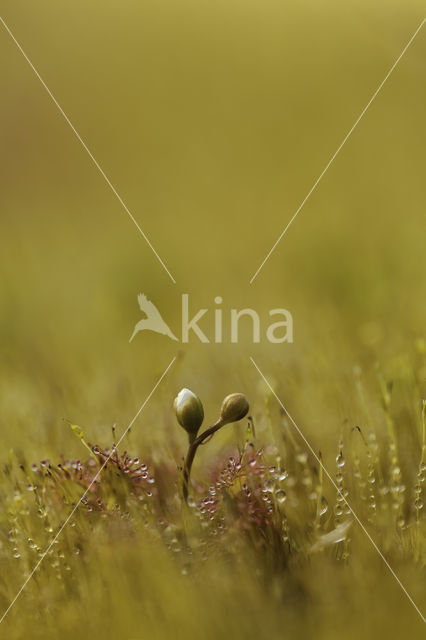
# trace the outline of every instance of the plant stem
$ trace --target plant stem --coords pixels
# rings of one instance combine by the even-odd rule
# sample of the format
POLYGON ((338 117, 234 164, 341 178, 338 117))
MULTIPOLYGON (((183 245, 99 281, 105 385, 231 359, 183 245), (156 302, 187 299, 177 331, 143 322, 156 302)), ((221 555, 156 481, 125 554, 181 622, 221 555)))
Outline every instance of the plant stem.
POLYGON ((195 455, 198 448, 206 439, 214 434, 218 430, 227 423, 222 420, 220 417, 217 422, 210 427, 190 443, 185 461, 183 475, 183 496, 185 503, 187 503, 188 497, 188 488, 190 473, 195 455))

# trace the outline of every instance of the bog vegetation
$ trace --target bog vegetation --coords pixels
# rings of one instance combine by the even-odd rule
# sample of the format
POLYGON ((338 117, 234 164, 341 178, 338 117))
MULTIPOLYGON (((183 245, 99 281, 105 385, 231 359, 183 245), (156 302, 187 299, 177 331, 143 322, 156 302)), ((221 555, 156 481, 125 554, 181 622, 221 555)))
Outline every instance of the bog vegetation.
MULTIPOLYGON (((91 444, 79 426, 69 424, 81 443, 81 458, 32 461, 27 453, 11 452, 1 471, 0 603, 5 611, 34 567, 38 567, 2 624, 7 638, 75 637, 82 628, 83 637, 164 638, 219 638, 225 629, 233 638, 275 638, 304 636, 315 631, 317 637, 338 637, 345 628, 345 637, 351 637, 351 610, 370 601, 370 589, 379 584, 382 597, 405 612, 397 634, 407 627, 414 638, 422 624, 419 616, 354 519, 352 508, 402 580, 409 579, 413 597, 418 596, 426 558, 423 493, 426 464, 425 427, 426 403, 419 412, 420 444, 416 453, 417 465, 402 471, 391 411, 392 386, 383 385, 380 397, 388 429, 387 436, 379 440, 374 431, 347 424, 335 445, 334 486, 325 478, 322 466, 302 444, 283 409, 268 419, 278 422, 282 437, 274 442, 269 431, 260 440, 245 397, 235 393, 224 400, 217 423, 198 434, 204 417, 202 402, 186 388, 176 398, 174 407, 179 424, 188 432, 189 446, 187 460, 178 467, 168 459, 158 460, 151 450, 134 451, 130 430, 118 447, 114 429, 109 443, 91 444), (218 429, 242 419, 241 438, 189 474, 198 446, 208 443, 218 429)), ((370 612, 366 631, 373 636, 378 622, 370 612)))
POLYGON ((349 504, 422 614, 426 615, 424 471, 425 327, 426 308, 424 130, 426 24, 407 50, 253 283, 250 279, 425 16, 419 0, 294 2, 225 0, 70 2, 3 0, 1 15, 176 280, 174 285, 83 149, 7 32, 1 31, 1 152, 0 351, 0 616, 6 611, 33 570, 40 564, 0 625, 0 639, 244 640, 371 640, 424 638, 422 619, 350 511, 349 504), (172 401, 183 386, 196 393, 203 405, 189 426, 199 427, 190 444, 176 417, 172 401), (245 416, 202 438, 219 419, 222 398, 242 391, 251 407, 245 416), (120 441, 124 430, 172 357, 177 360, 128 434, 120 441), (251 363, 252 356, 289 412, 282 409, 251 363), (157 305, 165 324, 144 317, 148 300, 157 305), (269 312, 286 307, 295 321, 285 326, 286 315, 269 312), (290 414, 306 437, 315 455, 295 430, 290 414))

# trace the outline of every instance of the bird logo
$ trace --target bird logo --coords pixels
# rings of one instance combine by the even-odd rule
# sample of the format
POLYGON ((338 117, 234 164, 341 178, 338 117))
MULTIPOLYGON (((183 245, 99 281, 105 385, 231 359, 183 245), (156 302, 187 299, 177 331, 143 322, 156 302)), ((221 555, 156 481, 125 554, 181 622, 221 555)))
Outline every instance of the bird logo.
POLYGON ((142 293, 138 295, 138 301, 140 309, 147 317, 142 319, 136 324, 132 335, 129 341, 129 344, 139 331, 150 330, 167 336, 173 340, 178 341, 178 338, 173 333, 162 317, 156 306, 142 293))

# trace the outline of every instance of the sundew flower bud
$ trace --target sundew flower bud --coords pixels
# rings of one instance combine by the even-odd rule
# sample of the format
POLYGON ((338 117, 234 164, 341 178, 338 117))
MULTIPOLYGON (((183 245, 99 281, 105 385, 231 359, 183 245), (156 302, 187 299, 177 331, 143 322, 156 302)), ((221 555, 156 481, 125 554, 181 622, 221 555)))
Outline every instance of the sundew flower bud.
POLYGON ((190 442, 195 439, 197 433, 204 419, 204 413, 203 406, 199 398, 191 391, 189 389, 183 388, 175 399, 174 402, 174 407, 177 419, 179 423, 187 432, 189 436, 190 442))
POLYGON ((238 393, 233 393, 224 398, 221 409, 221 420, 225 423, 235 422, 245 417, 249 410, 249 404, 245 395, 238 393))

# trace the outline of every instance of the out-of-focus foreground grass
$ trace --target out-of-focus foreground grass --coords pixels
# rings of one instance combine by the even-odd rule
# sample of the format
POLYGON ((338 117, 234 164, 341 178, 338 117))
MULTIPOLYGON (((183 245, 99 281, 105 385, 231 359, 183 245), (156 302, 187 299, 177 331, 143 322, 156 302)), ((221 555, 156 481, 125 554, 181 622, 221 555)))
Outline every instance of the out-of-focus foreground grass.
MULTIPOLYGON (((76 499, 78 486, 57 495, 45 477, 46 467, 31 472, 31 462, 85 459, 86 454, 62 417, 80 424, 90 442, 110 446, 112 424, 122 433, 174 355, 179 358, 133 427, 126 449, 150 463, 155 479, 154 499, 166 496, 154 516, 136 497, 112 500, 120 488, 105 480, 106 514, 83 507, 3 623, 9 637, 103 633, 104 637, 186 637, 304 637, 314 632, 323 638, 385 635, 413 637, 422 630, 419 616, 355 522, 351 528, 348 558, 340 545, 310 555, 315 539, 335 527, 334 493, 323 479, 330 506, 317 525, 317 499, 310 500, 304 481, 317 485, 318 469, 311 457, 305 469, 274 398, 269 396, 248 357, 252 355, 334 478, 339 444, 343 438, 347 462, 344 471, 354 506, 413 598, 424 612, 424 519, 414 505, 422 444, 421 402, 426 393, 425 334, 424 170, 425 34, 421 32, 254 283, 248 281, 423 18, 421 2, 325 3, 238 2, 104 2, 101 7, 77 1, 68 6, 46 0, 36 3, 3 1, 1 14, 177 280, 173 284, 72 133, 5 30, 0 30, 1 216, 1 334, 0 409, 2 447, 1 602, 5 609, 76 499), (274 533, 288 517, 290 539, 267 551, 260 535, 241 536, 240 519, 225 504, 226 533, 209 535, 200 518, 181 519, 177 486, 186 439, 175 424, 170 406, 177 390, 187 385, 201 396, 212 421, 224 394, 240 390, 248 396, 256 428, 255 447, 264 449, 268 468, 280 454, 292 478, 284 504, 274 503, 274 533), (181 292, 189 293, 193 310, 209 307, 210 336, 215 296, 222 296, 225 319, 231 308, 253 307, 265 321, 268 309, 285 306, 294 317, 294 345, 252 344, 248 330, 234 346, 225 327, 225 343, 177 345, 161 335, 140 334, 130 345, 128 340, 140 315, 135 295, 146 292, 179 334, 181 292), (373 436, 376 522, 368 509, 368 451, 354 426, 359 425, 370 449, 373 436), (40 483, 52 522, 37 516, 35 493, 25 487, 40 483), (181 533, 186 530, 193 555, 185 560, 181 533), (383 393, 392 384, 390 407, 383 405, 383 393), (38 610, 38 627, 28 620, 38 610)), ((200 497, 246 436, 244 426, 225 429, 197 456, 195 474, 200 497)), ((295 444, 306 449, 294 431, 295 444)))

